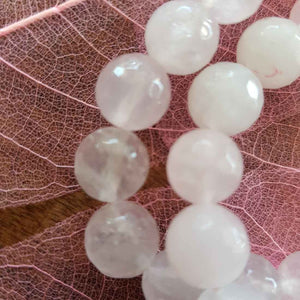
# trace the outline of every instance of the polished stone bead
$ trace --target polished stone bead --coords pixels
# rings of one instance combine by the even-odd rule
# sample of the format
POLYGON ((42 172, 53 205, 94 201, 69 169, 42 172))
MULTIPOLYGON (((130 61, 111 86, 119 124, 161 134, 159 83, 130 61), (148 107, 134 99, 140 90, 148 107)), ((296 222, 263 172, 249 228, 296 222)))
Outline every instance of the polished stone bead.
POLYGON ((204 293, 200 296, 198 300, 275 300, 275 298, 273 299, 267 298, 265 294, 253 288, 252 286, 248 285, 242 285, 235 282, 234 282, 223 288, 217 289, 211 289, 204 291, 204 293))
POLYGON ((191 286, 184 282, 176 273, 169 263, 165 251, 162 251, 156 255, 149 268, 143 272, 142 285, 144 295, 147 300, 197 300, 202 290, 191 286))
POLYGON ((96 99, 102 115, 111 123, 115 126, 132 131, 145 129, 156 124, 168 109, 171 96, 171 89, 168 76, 160 65, 149 56, 138 53, 133 53, 120 56, 110 62, 100 73, 96 86, 96 99))
POLYGON ((157 251, 159 246, 159 233, 155 221, 146 209, 136 204, 126 201, 120 201, 114 203, 108 204, 96 211, 89 221, 85 233, 85 246, 87 255, 90 260, 100 272, 107 276, 117 278, 130 278, 140 275, 149 266, 157 251))
POLYGON ((144 145, 138 137, 133 133, 120 129, 112 127, 107 127, 96 131, 84 138, 76 152, 75 159, 75 174, 78 182, 85 192, 92 197, 98 200, 106 202, 111 202, 119 200, 124 200, 132 196, 143 184, 147 176, 149 168, 149 160, 147 151, 144 145))
POLYGON ((198 0, 180 0, 176 1, 170 1, 165 3, 156 10, 151 17, 146 27, 145 36, 146 47, 149 55, 159 62, 168 73, 178 75, 185 75, 193 73, 199 70, 207 64, 211 60, 217 49, 219 41, 219 27, 216 21, 212 19, 208 11, 198 0))
POLYGON ((300 25, 300 1, 298 0, 297 0, 294 5, 291 11, 290 15, 290 19, 296 23, 296 24, 300 25))
POLYGON ((210 9, 213 16, 219 24, 231 24, 238 23, 248 18, 256 12, 262 3, 263 0, 242 0, 244 1, 238 0, 200 0, 200 2, 204 4, 208 9, 210 9))
POLYGON ((189 92, 188 101, 189 111, 193 120, 198 127, 203 128, 208 128, 218 130, 230 135, 234 135, 248 129, 259 117, 264 101, 264 96, 262 86, 258 78, 247 68, 239 64, 228 62, 221 62, 208 67, 195 78, 189 92))
POLYGON ((236 280, 242 273, 247 263, 250 252, 249 242, 246 229, 240 219, 227 209, 216 204, 205 204, 203 205, 191 205, 180 212, 172 221, 167 232, 166 241, 166 251, 171 265, 175 270, 179 276, 189 284, 202 289, 222 287, 236 280))
POLYGON ((290 20, 276 17, 271 17, 259 20, 247 28, 242 35, 238 43, 237 52, 237 62, 244 65, 253 71, 261 81, 264 88, 275 89, 290 85, 294 81, 300 76, 300 27, 290 20))
POLYGON ((278 269, 279 274, 280 278, 280 284, 281 296, 280 300, 299 300, 300 292, 300 251, 291 254, 282 261, 278 269))
POLYGON ((229 196, 236 190, 240 183, 243 171, 243 163, 242 156, 239 149, 232 139, 226 135, 217 131, 206 129, 197 129, 182 135, 173 145, 170 150, 167 161, 167 173, 168 179, 175 192, 185 200, 195 203, 214 202, 225 200, 229 196))

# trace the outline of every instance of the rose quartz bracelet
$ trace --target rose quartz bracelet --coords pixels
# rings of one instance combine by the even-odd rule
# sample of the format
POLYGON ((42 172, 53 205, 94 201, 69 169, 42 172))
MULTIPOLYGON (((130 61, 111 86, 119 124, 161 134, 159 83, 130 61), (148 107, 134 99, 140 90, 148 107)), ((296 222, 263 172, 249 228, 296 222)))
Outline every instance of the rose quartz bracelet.
POLYGON ((114 127, 102 128, 90 134, 81 143, 75 155, 75 174, 79 184, 87 194, 98 200, 110 203, 95 212, 87 225, 85 236, 85 246, 88 258, 104 275, 115 278, 130 278, 143 274, 142 285, 146 300, 227 300, 231 299, 248 300, 267 300, 272 299, 299 300, 300 290, 300 252, 296 252, 285 259, 277 270, 263 257, 250 252, 250 244, 245 226, 237 216, 218 203, 226 199, 235 192, 241 181, 243 173, 243 161, 241 152, 231 137, 248 129, 259 118, 264 102, 263 88, 277 89, 290 84, 300 76, 300 27, 290 20, 274 17, 258 20, 244 31, 237 45, 237 63, 221 62, 208 66, 195 77, 188 93, 188 108, 192 119, 198 128, 182 135, 171 147, 166 164, 169 183, 176 193, 191 204, 180 212, 172 221, 166 234, 165 249, 157 254, 160 242, 158 228, 154 219, 145 208, 126 200, 135 194, 145 182, 150 165, 147 151, 143 143, 133 132, 151 127, 157 123, 168 109, 171 98, 171 84, 167 74, 186 75, 199 71, 209 63, 216 52, 219 42, 219 24, 231 24, 243 21, 256 12, 263 0, 248 0, 243 2, 236 0, 178 0, 165 3, 154 12, 146 26, 145 41, 148 54, 133 53, 119 56, 103 68, 96 85, 96 99, 103 115, 114 127))

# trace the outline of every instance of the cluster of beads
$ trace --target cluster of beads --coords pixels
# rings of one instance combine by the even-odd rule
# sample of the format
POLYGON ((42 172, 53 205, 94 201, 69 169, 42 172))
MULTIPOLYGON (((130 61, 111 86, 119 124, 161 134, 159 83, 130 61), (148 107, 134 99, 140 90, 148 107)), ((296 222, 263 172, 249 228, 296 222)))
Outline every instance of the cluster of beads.
POLYGON ((249 239, 244 225, 238 217, 217 203, 226 199, 238 188, 243 174, 243 162, 240 150, 230 137, 247 129, 258 119, 264 103, 263 88, 279 88, 290 84, 300 76, 300 37, 299 28, 293 21, 276 17, 259 20, 246 29, 239 41, 237 51, 237 63, 221 62, 207 67, 194 80, 188 95, 188 109, 195 124, 200 128, 182 135, 171 147, 167 162, 168 179, 175 192, 183 199, 192 203, 174 218, 167 232, 165 250, 157 254, 159 247, 159 231, 153 217, 142 207, 126 200, 133 196, 146 180, 149 167, 149 160, 146 148, 141 141, 132 131, 145 129, 156 124, 168 109, 171 97, 171 85, 167 74, 186 75, 198 71, 210 62, 217 49, 219 41, 219 24, 232 24, 246 19, 258 9, 262 0, 232 1, 216 0, 178 0, 165 3, 154 12, 146 26, 145 39, 148 55, 135 53, 120 56, 112 61, 102 70, 96 85, 96 99, 103 115, 114 127, 102 128, 92 133, 82 141, 75 155, 75 175, 82 188, 93 198, 110 203, 95 212, 88 223, 85 234, 85 245, 88 258, 105 275, 116 278, 129 278, 143 274, 142 287, 147 300, 197 300, 262 299, 296 299, 300 294, 300 252, 296 252, 283 261, 278 271, 263 257, 250 253, 249 239))

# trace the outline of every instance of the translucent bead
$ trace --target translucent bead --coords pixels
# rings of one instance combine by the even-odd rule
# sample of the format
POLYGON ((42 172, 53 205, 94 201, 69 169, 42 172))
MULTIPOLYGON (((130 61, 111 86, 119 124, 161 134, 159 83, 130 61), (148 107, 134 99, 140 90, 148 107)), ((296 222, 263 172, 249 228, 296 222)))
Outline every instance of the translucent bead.
POLYGON ((297 0, 292 9, 290 15, 290 19, 295 22, 295 23, 299 25, 300 23, 300 1, 298 0, 297 0))
POLYGON ((186 200, 195 203, 214 201, 222 201, 232 194, 237 188, 241 180, 243 171, 243 162, 241 154, 237 146, 231 138, 220 132, 207 129, 197 129, 184 134, 180 137, 171 148, 167 161, 167 173, 169 181, 176 193, 186 200))
POLYGON ((147 300, 198 300, 201 290, 191 286, 186 283, 180 278, 177 275, 174 270, 169 264, 165 250, 156 255, 149 268, 143 272, 142 285, 144 295, 147 300))
POLYGON ((89 259, 101 273, 107 276, 117 278, 128 278, 138 276, 149 266, 159 247, 159 233, 155 221, 148 211, 142 207, 133 203, 125 201, 120 201, 114 203, 108 204, 96 211, 89 221, 85 233, 85 246, 87 255, 89 259))
POLYGON ((207 8, 211 9, 212 14, 219 24, 231 24, 238 23, 246 19, 252 15, 257 11, 263 0, 242 0, 244 1, 238 0, 200 0, 207 8))
POLYGON ((215 288, 224 286, 232 282, 240 276, 247 262, 250 252, 249 242, 246 230, 240 219, 231 212, 225 208, 215 204, 209 205, 191 205, 180 212, 173 220, 167 232, 166 241, 166 249, 169 261, 181 278, 191 285, 200 288, 215 288))
POLYGON ((235 282, 234 282, 223 288, 219 289, 211 290, 213 289, 207 290, 199 297, 199 300, 274 300, 274 298, 268 298, 268 296, 249 285, 242 285, 235 282))
POLYGON ((212 58, 217 49, 219 40, 219 27, 215 20, 211 19, 210 14, 198 0, 180 0, 176 1, 171 1, 167 2, 158 8, 151 17, 147 25, 145 35, 145 40, 148 53, 163 66, 168 73, 178 75, 184 75, 193 73, 199 70, 207 64, 212 58))
POLYGON ((279 279, 277 270, 274 267, 268 260, 261 256, 251 253, 247 264, 241 277, 238 279, 238 283, 242 285, 247 285, 251 286, 262 294, 264 294, 266 298, 271 300, 275 299, 278 289, 279 279))
POLYGON ((208 67, 196 77, 189 91, 189 100, 188 105, 191 116, 196 125, 200 127, 209 128, 221 131, 229 135, 234 135, 247 129, 258 119, 264 102, 264 98, 262 86, 258 78, 247 68, 239 64, 228 62, 221 62, 208 67))
POLYGON ((262 83, 263 87, 274 89, 283 87, 289 85, 300 76, 300 31, 298 26, 290 20, 276 17, 271 17, 257 21, 247 28, 242 35, 238 43, 237 52, 237 61, 252 70, 258 77, 262 83))
POLYGON ((299 300, 300 290, 300 250, 290 255, 282 261, 278 269, 279 274, 280 278, 281 300, 299 300))
POLYGON ((103 116, 111 123, 116 126, 129 130, 138 130, 145 129, 157 123, 167 110, 169 105, 171 94, 171 89, 168 76, 160 65, 148 56, 138 53, 134 53, 120 56, 109 63, 102 71, 99 76, 96 86, 96 100, 103 116))
POLYGON ((149 168, 149 160, 147 151, 144 145, 136 135, 130 132, 120 129, 112 127, 107 127, 96 131, 87 136, 81 143, 75 155, 75 174, 78 182, 87 194, 98 200, 106 202, 112 202, 118 200, 123 200, 133 195, 143 184, 147 176, 149 168))
POLYGON ((213 290, 208 290, 203 293, 199 299, 200 300, 269 300, 273 300, 277 298, 278 275, 276 270, 270 262, 261 256, 253 254, 250 254, 248 262, 241 276, 234 282, 222 288, 213 290))

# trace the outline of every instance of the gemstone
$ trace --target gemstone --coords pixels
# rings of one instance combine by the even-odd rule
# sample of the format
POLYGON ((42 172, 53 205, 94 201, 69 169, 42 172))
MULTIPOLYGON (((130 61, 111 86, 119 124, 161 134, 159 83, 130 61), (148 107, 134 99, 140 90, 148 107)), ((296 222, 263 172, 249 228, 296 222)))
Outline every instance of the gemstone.
POLYGON ((214 202, 225 200, 229 196, 236 190, 240 183, 243 171, 243 162, 240 150, 231 138, 220 132, 207 129, 197 129, 182 135, 173 145, 170 150, 167 161, 167 173, 168 179, 175 192, 185 200, 195 203, 214 202))
POLYGON ((218 130, 230 135, 234 135, 248 129, 259 117, 264 101, 263 88, 258 78, 247 68, 239 64, 228 62, 221 62, 208 67, 195 78, 189 92, 189 100, 188 105, 191 116, 196 125, 201 128, 208 128, 218 130))
POLYGON ((300 290, 300 251, 291 254, 282 261, 278 269, 280 280, 281 300, 299 300, 300 290))
POLYGON ((170 82, 168 76, 160 65, 149 56, 137 53, 133 53, 120 56, 110 62, 102 71, 99 76, 96 86, 96 100, 103 116, 111 123, 115 126, 132 131, 145 129, 152 126, 157 123, 168 109, 171 96, 171 91, 170 82))
POLYGON ((237 62, 244 65, 253 71, 260 80, 264 88, 275 89, 290 85, 294 81, 300 76, 300 27, 291 20, 275 17, 271 17, 259 20, 247 28, 242 35, 238 43, 237 50, 237 62))
POLYGON ((178 75, 185 75, 193 73, 199 70, 207 64, 211 60, 217 49, 219 41, 219 27, 216 21, 211 18, 210 14, 198 0, 179 0, 177 1, 170 1, 165 3, 156 10, 151 17, 146 27, 145 36, 146 47, 149 54, 152 57, 162 65, 167 73, 178 75))
POLYGON ((205 289, 222 287, 236 280, 242 273, 247 263, 250 252, 249 242, 246 229, 240 219, 227 209, 216 204, 191 205, 180 212, 172 221, 167 232, 166 241, 166 251, 171 265, 175 270, 179 276, 189 284, 198 288, 205 289))
POLYGON ((167 258, 165 251, 162 251, 156 255, 149 268, 144 271, 142 279, 142 287, 144 295, 147 300, 198 300, 201 290, 197 288, 191 286, 186 283, 180 278, 179 278, 174 270, 170 265, 167 258))
POLYGON ((85 247, 88 258, 100 272, 107 276, 115 278, 130 278, 140 275, 149 266, 157 251, 159 246, 159 232, 155 221, 148 211, 139 205, 126 201, 120 201, 108 204, 96 211, 89 221, 85 233, 85 247))
POLYGON ((256 12, 262 3, 263 0, 242 0, 244 1, 238 0, 203 0, 199 1, 207 8, 210 9, 213 16, 219 24, 231 24, 238 23, 248 18, 256 12))
POLYGON ((143 184, 147 176, 149 168, 149 160, 147 151, 143 143, 135 134, 125 130, 112 127, 106 127, 96 131, 84 138, 76 152, 75 159, 75 173, 78 183, 88 195, 98 200, 106 202, 112 202, 118 200, 124 200, 132 196, 143 184))

